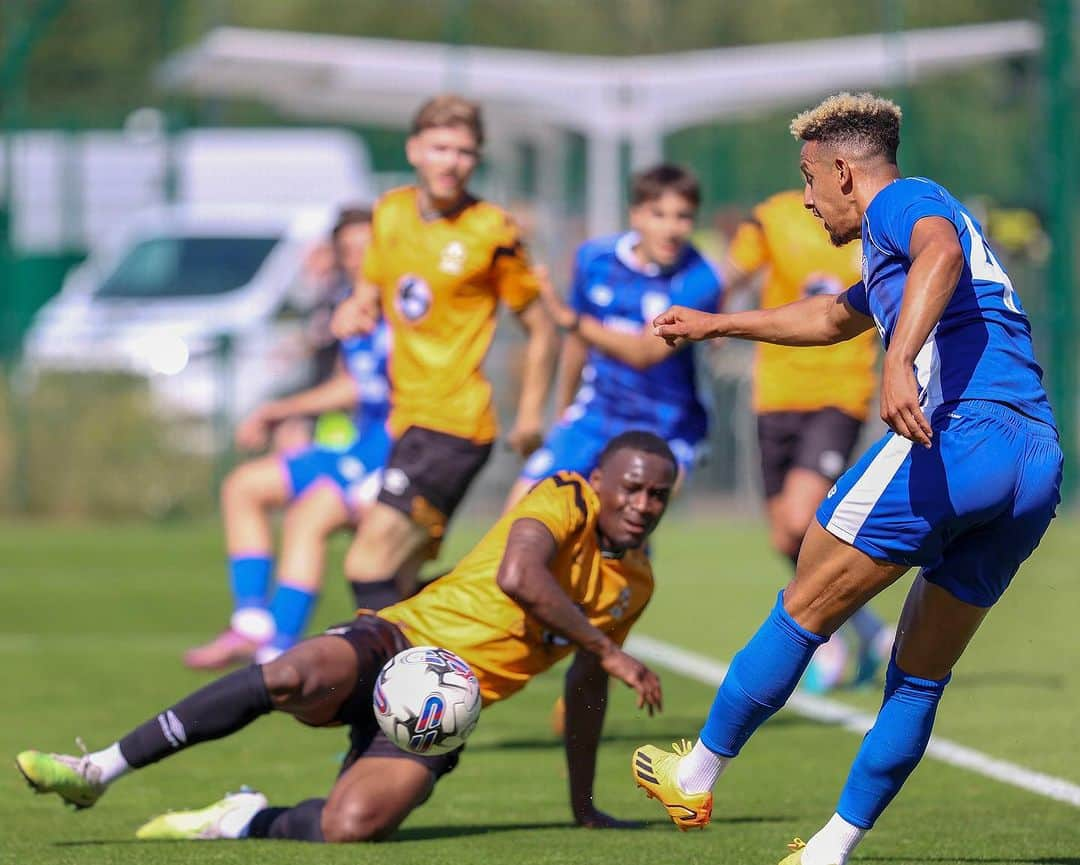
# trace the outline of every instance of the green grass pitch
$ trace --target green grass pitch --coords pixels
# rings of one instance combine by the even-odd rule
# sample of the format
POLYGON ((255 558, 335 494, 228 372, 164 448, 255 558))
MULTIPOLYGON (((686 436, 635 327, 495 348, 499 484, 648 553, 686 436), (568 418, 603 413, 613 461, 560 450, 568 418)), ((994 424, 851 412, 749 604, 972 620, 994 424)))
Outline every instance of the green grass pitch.
MULTIPOLYGON (((388 844, 331 849, 281 842, 139 843, 131 835, 140 822, 165 809, 204 805, 247 782, 283 805, 327 791, 346 738, 341 730, 308 730, 283 717, 267 717, 231 739, 202 746, 121 781, 92 810, 72 814, 54 797, 33 796, 10 762, 0 777, 0 863, 365 863, 651 863, 766 865, 779 861, 793 835, 807 837, 830 815, 859 738, 783 712, 761 730, 718 786, 714 822, 706 831, 681 835, 631 783, 628 758, 635 744, 694 737, 711 701, 712 688, 664 670, 665 712, 652 720, 637 711, 626 688, 614 687, 596 786, 598 806, 620 817, 649 821, 642 831, 610 833, 574 829, 569 822, 562 748, 549 731, 548 715, 561 683, 560 670, 540 678, 516 698, 485 713, 461 763, 388 844)), ((227 600, 219 532, 213 525, 65 527, 30 523, 0 528, 0 645, 5 681, 0 693, 0 750, 9 758, 25 747, 71 751, 77 735, 99 748, 207 679, 181 668, 181 650, 209 635, 224 622, 227 600)), ((987 623, 959 667, 940 710, 937 734, 1023 766, 1080 783, 1080 644, 1074 627, 1080 608, 1080 537, 1075 522, 1060 520, 987 623)), ((857 853, 856 863, 1027 863, 1080 865, 1080 810, 956 768, 926 760, 857 853)), ((656 538, 658 593, 638 630, 717 659, 728 659, 765 615, 786 574, 757 523, 699 514, 683 502, 656 538)), ((333 575, 316 620, 320 626, 348 617, 347 593, 333 575)), ((452 560, 481 528, 476 522, 457 526, 446 559, 452 560)), ((881 612, 895 617, 907 578, 876 602, 881 612)), ((838 698, 868 710, 877 706, 877 690, 840 693, 838 698)))

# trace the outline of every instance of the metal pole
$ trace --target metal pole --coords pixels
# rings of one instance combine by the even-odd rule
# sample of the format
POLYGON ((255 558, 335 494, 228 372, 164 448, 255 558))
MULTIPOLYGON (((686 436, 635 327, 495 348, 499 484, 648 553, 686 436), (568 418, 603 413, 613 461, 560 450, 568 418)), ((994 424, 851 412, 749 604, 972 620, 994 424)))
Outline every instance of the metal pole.
POLYGON ((4 360, 10 406, 14 462, 11 492, 14 508, 21 512, 26 510, 29 500, 27 454, 28 435, 26 429, 24 395, 13 374, 14 345, 18 335, 16 313, 20 300, 19 270, 17 266, 13 239, 15 134, 24 126, 25 94, 24 82, 26 65, 39 38, 52 20, 62 11, 68 0, 47 0, 31 11, 25 22, 19 22, 13 7, 7 8, 4 23, 12 34, 0 61, 0 127, 3 131, 3 196, 0 200, 0 359, 4 360), (10 348, 11 356, 2 357, 10 348))
POLYGON ((1050 302, 1050 387, 1065 455, 1065 468, 1062 492, 1066 505, 1074 499, 1077 479, 1077 360, 1074 348, 1075 330, 1075 293, 1074 222, 1072 209, 1076 188, 1076 159, 1080 157, 1075 140, 1076 129, 1072 114, 1076 84, 1073 45, 1071 0, 1044 0, 1046 106, 1046 138, 1049 234, 1051 241, 1051 255, 1047 270, 1047 296, 1050 302))

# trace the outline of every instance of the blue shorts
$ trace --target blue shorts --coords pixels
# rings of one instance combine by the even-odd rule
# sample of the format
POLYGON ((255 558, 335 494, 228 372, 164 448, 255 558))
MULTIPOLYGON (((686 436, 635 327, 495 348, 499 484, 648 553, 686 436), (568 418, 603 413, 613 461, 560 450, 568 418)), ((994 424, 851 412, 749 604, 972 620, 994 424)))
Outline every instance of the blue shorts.
POLYGON ((391 439, 381 426, 364 432, 346 450, 316 445, 283 456, 282 465, 289 488, 290 501, 298 498, 319 484, 329 485, 337 491, 353 516, 360 507, 374 502, 381 486, 382 473, 391 449, 391 439))
MULTIPOLYGON (((602 416, 594 412, 585 412, 575 416, 570 409, 550 432, 543 445, 526 462, 520 478, 534 482, 548 477, 559 471, 575 471, 587 478, 597 462, 599 455, 609 440, 626 431, 643 428, 641 424, 602 416)), ((700 441, 674 436, 666 439, 679 464, 682 477, 686 479, 700 459, 702 450, 700 441)))
POLYGON ((890 432, 873 446, 834 486, 816 513, 818 521, 827 531, 876 559, 922 568, 922 576, 964 602, 981 607, 991 607, 1004 592, 1023 561, 1036 549, 1059 504, 1063 459, 1056 431, 1001 404, 985 401, 963 401, 935 412, 933 446, 928 450, 890 432))

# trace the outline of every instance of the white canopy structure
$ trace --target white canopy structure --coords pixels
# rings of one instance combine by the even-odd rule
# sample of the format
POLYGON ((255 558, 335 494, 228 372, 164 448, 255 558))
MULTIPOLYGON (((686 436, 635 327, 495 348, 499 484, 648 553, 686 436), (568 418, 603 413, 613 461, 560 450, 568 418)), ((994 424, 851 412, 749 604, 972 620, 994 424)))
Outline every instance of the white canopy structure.
POLYGON ((1030 21, 1000 23, 634 57, 603 57, 233 28, 217 28, 191 48, 173 57, 161 71, 163 85, 200 96, 256 99, 296 117, 404 128, 422 99, 443 89, 463 92, 483 103, 490 132, 489 157, 504 165, 521 141, 536 144, 538 183, 549 191, 562 188, 566 130, 581 133, 587 140, 587 216, 590 235, 615 230, 621 223, 620 145, 628 142, 635 167, 659 160, 664 136, 679 129, 755 111, 798 105, 835 90, 875 88, 986 62, 1040 51, 1042 31, 1030 21))

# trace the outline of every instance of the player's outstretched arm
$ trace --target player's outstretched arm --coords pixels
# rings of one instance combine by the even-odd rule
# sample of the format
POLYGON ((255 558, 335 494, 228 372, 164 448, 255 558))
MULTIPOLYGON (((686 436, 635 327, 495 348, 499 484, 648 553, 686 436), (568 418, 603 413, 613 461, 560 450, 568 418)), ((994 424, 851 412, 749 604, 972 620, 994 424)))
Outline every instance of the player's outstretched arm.
POLYGON ((832 344, 850 339, 874 326, 873 320, 852 307, 845 293, 838 295, 820 295, 773 308, 713 314, 676 306, 657 316, 653 323, 653 332, 671 345, 678 345, 686 341, 698 341, 723 337, 731 337, 790 346, 812 346, 832 344))
MULTIPOLYGON (((568 333, 567 345, 582 344, 593 347, 613 358, 636 369, 646 369, 665 359, 672 353, 673 348, 656 341, 647 331, 640 333, 625 333, 606 327, 600 320, 588 315, 580 314, 566 303, 552 284, 546 269, 538 269, 537 273, 541 299, 555 323, 568 333)), ((585 358, 582 352, 582 366, 585 358)))
POLYGON ((496 579, 499 588, 528 614, 551 631, 564 637, 579 648, 595 655, 605 672, 623 682, 637 693, 639 708, 647 707, 650 713, 662 707, 662 696, 659 678, 643 664, 622 650, 618 644, 602 631, 594 626, 561 587, 548 567, 557 552, 557 544, 550 530, 540 520, 524 517, 513 522, 496 579))
POLYGON ((638 828, 643 824, 619 820, 595 808, 593 795, 597 752, 606 711, 609 677, 594 654, 579 651, 566 674, 564 694, 566 707, 565 730, 565 747, 569 779, 571 807, 575 822, 585 828, 638 828))
POLYGON ((926 447, 930 446, 933 431, 920 406, 918 387, 913 370, 914 361, 948 305, 964 267, 965 257, 953 224, 943 217, 925 217, 915 222, 910 241, 911 264, 905 283, 899 316, 883 364, 881 388, 880 417, 896 433, 926 447))

